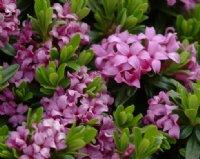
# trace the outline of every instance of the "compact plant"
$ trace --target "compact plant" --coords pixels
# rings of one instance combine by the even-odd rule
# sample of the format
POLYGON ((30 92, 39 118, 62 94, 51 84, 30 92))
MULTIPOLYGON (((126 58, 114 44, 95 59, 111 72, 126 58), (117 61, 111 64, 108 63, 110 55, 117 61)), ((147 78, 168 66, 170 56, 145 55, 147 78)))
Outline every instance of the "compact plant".
POLYGON ((199 60, 200 50, 200 1, 196 0, 51 0, 1 0, 0 5, 0 105, 0 158, 5 159, 170 159, 200 159, 200 70, 199 60))

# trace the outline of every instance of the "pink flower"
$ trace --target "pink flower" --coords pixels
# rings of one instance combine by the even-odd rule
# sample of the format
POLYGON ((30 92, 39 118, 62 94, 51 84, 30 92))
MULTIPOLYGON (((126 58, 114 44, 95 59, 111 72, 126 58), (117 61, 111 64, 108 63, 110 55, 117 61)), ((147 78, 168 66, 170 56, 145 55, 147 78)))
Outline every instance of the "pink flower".
POLYGON ((97 142, 94 146, 94 144, 89 144, 84 147, 84 148, 79 151, 82 153, 84 153, 88 155, 87 159, 110 159, 112 155, 113 157, 113 159, 118 159, 114 151, 115 149, 115 147, 113 135, 113 131, 117 130, 116 129, 114 125, 113 120, 111 117, 107 116, 108 117, 103 117, 98 125, 100 128, 99 132, 97 135, 97 142))
POLYGON ((167 94, 163 92, 160 92, 158 96, 154 96, 153 98, 149 100, 149 107, 147 111, 147 115, 144 118, 144 123, 147 124, 154 124, 159 128, 165 132, 168 132, 169 135, 173 137, 178 139, 180 135, 180 128, 178 124, 178 122, 179 116, 175 114, 172 114, 172 111, 178 107, 174 105, 172 105, 167 94))
POLYGON ((93 45, 92 47, 95 53, 96 57, 96 66, 102 73, 106 77, 114 78, 117 83, 125 83, 131 86, 140 87, 140 80, 141 76, 153 70, 155 73, 159 73, 161 69, 163 61, 170 60, 177 63, 180 63, 179 55, 177 52, 181 44, 176 40, 176 35, 172 33, 167 33, 165 36, 160 34, 156 34, 154 28, 150 28, 146 27, 145 34, 142 33, 138 35, 131 35, 127 31, 120 33, 118 31, 114 34, 110 36, 102 41, 101 45, 93 45))
POLYGON ((10 123, 15 127, 19 124, 20 124, 25 121, 26 121, 26 117, 23 115, 27 112, 28 108, 27 105, 21 104, 23 103, 17 104, 15 100, 16 100, 15 96, 9 88, 5 88, 0 95, 0 103, 1 101, 0 108, 0 115, 5 115, 9 116, 9 120, 7 121, 10 123))
MULTIPOLYGON (((188 10, 195 8, 195 7, 199 2, 200 4, 200 0, 178 0, 183 3, 185 8, 188 10)), ((171 6, 176 5, 174 4, 178 1, 176 0, 167 0, 168 5, 171 6)))
POLYGON ((177 0, 167 0, 168 5, 172 6, 175 5, 176 1, 177 0))
POLYGON ((129 146, 125 152, 124 157, 125 159, 129 159, 134 152, 135 150, 135 144, 134 146, 131 142, 131 144, 129 144, 129 146))
POLYGON ((189 51, 191 54, 189 58, 189 62, 180 69, 188 70, 188 74, 187 72, 183 73, 185 72, 176 72, 175 74, 175 78, 183 82, 184 82, 185 85, 189 88, 191 88, 190 81, 194 81, 194 82, 199 80, 200 78, 200 65, 198 64, 197 57, 197 51, 194 45, 195 44, 192 44, 185 48, 186 47, 182 46, 182 49, 186 51, 189 51))
POLYGON ((57 25, 53 27, 49 34, 52 36, 52 41, 40 42, 39 42, 33 38, 36 37, 36 33, 33 30, 31 22, 23 22, 23 27, 21 31, 20 32, 18 41, 14 45, 17 50, 17 53, 13 62, 13 63, 17 63, 20 64, 20 68, 16 74, 10 81, 10 82, 16 84, 14 85, 19 86, 21 82, 31 82, 36 79, 35 78, 35 69, 42 64, 48 65, 47 64, 49 63, 50 59, 50 55, 49 53, 52 47, 52 44, 54 44, 61 49, 62 47, 66 45, 75 34, 79 34, 81 38, 81 44, 88 44, 90 40, 88 33, 89 31, 89 26, 85 23, 78 21, 78 17, 74 14, 70 13, 70 7, 68 3, 66 3, 63 8, 60 4, 56 3, 53 8, 54 8, 55 12, 53 19, 59 20, 57 19, 64 20, 64 24, 57 25))
POLYGON ((51 156, 51 150, 61 150, 66 148, 67 146, 65 142, 66 132, 66 131, 65 127, 61 124, 59 120, 55 120, 51 118, 45 118, 47 119, 42 119, 42 120, 38 125, 34 124, 33 126, 35 130, 33 134, 29 134, 29 130, 24 126, 17 127, 17 131, 15 131, 11 132, 7 141, 7 145, 11 148, 15 148, 23 154, 20 158, 21 159, 49 159, 51 156), (30 135, 31 138, 28 139, 28 135, 30 135))
POLYGON ((89 26, 85 23, 78 21, 78 19, 77 15, 70 13, 71 11, 69 3, 67 3, 62 7, 60 4, 56 3, 55 3, 53 7, 56 12, 54 15, 55 20, 56 19, 60 19, 64 20, 65 24, 58 25, 54 27, 50 33, 50 34, 58 44, 59 47, 61 48, 67 44, 68 44, 69 40, 76 34, 79 34, 81 38, 81 43, 84 44, 88 44, 90 40, 89 36, 87 35, 89 31, 89 26))
POLYGON ((29 130, 24 126, 19 126, 17 129, 17 131, 10 132, 10 133, 9 137, 6 143, 9 146, 7 147, 14 148, 15 148, 21 151, 27 147, 27 139, 29 132, 29 130))
POLYGON ((18 14, 19 16, 20 12, 16 7, 16 0, 0 0, 0 7, 1 11, 0 16, 0 48, 3 48, 5 44, 9 42, 9 37, 11 36, 15 36, 19 34, 19 30, 18 25, 19 27, 20 21, 18 19, 18 14))
POLYGON ((59 87, 52 98, 43 97, 41 101, 41 103, 44 107, 46 111, 46 116, 60 119, 63 125, 64 124, 65 125, 72 124, 74 121, 79 120, 84 123, 85 123, 90 120, 96 118, 101 118, 103 112, 108 112, 108 107, 113 104, 113 99, 108 93, 106 89, 106 88, 100 92, 93 98, 89 97, 84 91, 88 84, 93 81, 95 77, 100 76, 102 75, 100 73, 94 72, 87 73, 87 69, 86 67, 82 67, 80 71, 74 73, 69 75, 71 82, 71 84, 68 90, 65 91, 59 87))
POLYGON ((23 22, 23 28, 20 33, 20 37, 16 43, 15 46, 17 50, 17 53, 13 62, 14 63, 20 64, 20 68, 13 78, 10 79, 10 82, 16 84, 14 85, 18 86, 23 82, 32 82, 35 78, 35 69, 42 64, 48 65, 50 59, 49 50, 50 50, 52 46, 52 42, 50 41, 48 41, 43 44, 39 44, 34 40, 33 39, 33 35, 34 37, 36 33, 32 30, 32 24, 29 22, 25 22, 27 21, 23 22))

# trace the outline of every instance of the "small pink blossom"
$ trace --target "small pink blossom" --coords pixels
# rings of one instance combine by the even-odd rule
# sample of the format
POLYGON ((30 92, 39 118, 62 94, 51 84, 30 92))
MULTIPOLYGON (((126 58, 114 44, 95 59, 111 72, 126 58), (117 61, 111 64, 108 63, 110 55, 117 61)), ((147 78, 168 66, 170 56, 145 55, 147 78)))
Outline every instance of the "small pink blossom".
MULTIPOLYGON (((183 3, 185 8, 188 10, 195 8, 195 7, 199 2, 200 4, 200 0, 178 0, 183 3)), ((167 4, 170 6, 176 5, 174 4, 178 1, 176 0, 167 0, 167 4)))
POLYGON ((11 131, 7 141, 7 145, 11 148, 16 148, 20 153, 21 151, 22 155, 19 159, 49 159, 51 156, 51 151, 52 149, 57 150, 61 150, 66 148, 67 146, 65 142, 66 132, 66 131, 65 127, 61 124, 59 120, 57 120, 50 118, 45 118, 47 119, 42 119, 42 120, 39 124, 35 124, 33 125, 34 129, 35 130, 33 134, 29 134, 29 130, 24 126, 22 126, 18 127, 16 131, 11 131), (28 135, 30 135, 31 138, 28 138, 28 135))
POLYGON ((1 104, 0 105, 0 115, 5 115, 9 116, 9 118, 8 122, 12 124, 15 128, 18 124, 20 124, 25 121, 26 121, 26 117, 24 115, 27 111, 28 110, 28 106, 21 103, 20 104, 16 103, 16 98, 13 92, 8 88, 5 88, 0 95, 0 100, 1 104))
POLYGON ((191 54, 189 58, 189 62, 180 69, 188 70, 188 72, 176 72, 175 74, 175 78, 183 82, 184 82, 185 85, 189 88, 191 88, 190 81, 194 81, 194 82, 199 80, 200 78, 200 66, 197 60, 197 51, 194 45, 195 44, 192 44, 187 47, 182 46, 182 49, 186 51, 189 51, 191 54))
POLYGON ((88 25, 85 23, 78 21, 78 18, 76 14, 72 14, 71 11, 69 3, 64 4, 63 8, 60 4, 56 3, 55 3, 53 7, 56 13, 54 14, 54 18, 57 19, 62 19, 64 22, 64 24, 58 25, 54 27, 50 33, 50 34, 54 39, 55 42, 57 42, 59 47, 61 48, 67 44, 68 44, 69 40, 76 34, 79 34, 81 38, 81 44, 88 44, 90 41, 90 39, 88 35, 89 29, 90 29, 88 25))
POLYGON ((94 146, 94 144, 90 144, 86 145, 83 149, 80 150, 81 153, 89 154, 88 155, 87 159, 110 159, 112 155, 112 159, 119 159, 117 156, 114 151, 115 147, 113 133, 116 129, 114 125, 113 119, 111 117, 107 116, 108 117, 103 117, 98 125, 100 128, 99 132, 97 135, 97 142, 94 146))
POLYGON ((157 127, 165 132, 166 132, 171 136, 177 139, 179 138, 180 134, 180 128, 178 124, 178 122, 179 116, 175 114, 171 114, 174 109, 177 109, 177 106, 176 106, 171 103, 167 94, 163 92, 160 92, 158 96, 154 96, 153 98, 149 100, 149 107, 147 111, 147 115, 145 116, 144 117, 144 123, 147 124, 155 124, 157 127))
POLYGON ((0 48, 3 48, 5 44, 9 42, 9 37, 12 36, 17 36, 19 33, 19 28, 20 20, 19 22, 18 17, 20 13, 20 12, 17 8, 16 4, 16 0, 0 0, 0 11, 1 9, 0 16, 0 48))
POLYGON ((62 88, 58 88, 57 90, 52 98, 43 97, 41 101, 41 103, 44 107, 46 111, 46 116, 60 119, 64 125, 72 124, 74 121, 79 120, 84 123, 92 119, 97 118, 101 118, 103 112, 108 112, 109 106, 113 104, 113 99, 108 93, 105 87, 101 92, 97 93, 95 97, 91 98, 88 94, 84 93, 84 89, 87 88, 87 85, 94 80, 95 77, 100 76, 102 75, 96 72, 92 72, 88 73, 86 67, 82 67, 80 71, 70 74, 69 75, 71 82, 71 84, 68 90, 64 91, 62 88))

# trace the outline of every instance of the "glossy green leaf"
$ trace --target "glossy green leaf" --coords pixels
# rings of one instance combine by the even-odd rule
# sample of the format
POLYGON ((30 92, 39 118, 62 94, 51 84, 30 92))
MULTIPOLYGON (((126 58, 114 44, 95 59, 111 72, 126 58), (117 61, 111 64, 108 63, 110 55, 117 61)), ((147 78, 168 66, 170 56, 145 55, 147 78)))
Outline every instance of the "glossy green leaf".
POLYGON ((15 65, 11 65, 1 71, 0 72, 1 77, 2 75, 2 81, 1 79, 0 84, 2 84, 9 80, 12 76, 13 77, 19 68, 19 65, 17 64, 13 64, 15 65))
POLYGON ((74 70, 75 71, 81 70, 80 69, 80 65, 76 63, 78 62, 75 61, 71 61, 66 63, 67 67, 68 67, 74 70))
POLYGON ((200 157, 200 150, 199 152, 200 148, 200 144, 198 140, 197 139, 194 134, 189 138, 189 139, 186 146, 186 154, 185 158, 188 159, 199 159, 200 157))
POLYGON ((185 139, 190 136, 193 130, 193 127, 189 126, 185 126, 181 128, 181 132, 180 137, 181 139, 185 139))
POLYGON ((77 60, 77 62, 80 66, 89 64, 92 60, 94 56, 94 54, 92 50, 83 50, 85 51, 81 52, 77 60))
POLYGON ((118 93, 116 98, 115 101, 115 106, 117 106, 125 103, 132 97, 133 97, 137 90, 136 88, 132 87, 130 87, 125 85, 121 87, 119 93, 118 93))
POLYGON ((12 45, 8 43, 6 44, 5 44, 4 48, 1 49, 2 52, 10 56, 15 56, 16 55, 16 51, 12 45))
POLYGON ((200 126, 197 126, 195 129, 195 134, 198 141, 200 144, 200 126))

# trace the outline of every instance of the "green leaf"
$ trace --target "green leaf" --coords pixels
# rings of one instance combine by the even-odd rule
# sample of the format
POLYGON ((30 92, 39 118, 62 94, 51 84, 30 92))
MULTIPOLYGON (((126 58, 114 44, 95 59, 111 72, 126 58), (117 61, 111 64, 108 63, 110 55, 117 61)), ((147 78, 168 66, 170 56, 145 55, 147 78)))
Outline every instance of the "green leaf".
POLYGON ((71 39, 68 44, 70 46, 71 44, 75 52, 78 48, 81 40, 81 39, 79 34, 75 34, 77 35, 74 35, 71 39))
POLYGON ((1 126, 0 129, 0 143, 4 143, 6 141, 9 134, 9 130, 7 126, 8 125, 3 125, 5 126, 1 126))
POLYGON ((40 123, 41 120, 43 116, 44 109, 45 108, 41 107, 37 109, 32 118, 33 118, 35 124, 36 122, 37 124, 40 123))
POLYGON ((199 152, 200 148, 200 144, 196 138, 194 134, 189 138, 189 139, 186 146, 186 157, 184 158, 189 159, 199 159, 200 157, 200 150, 199 152))
POLYGON ((36 76, 36 80, 40 83, 44 85, 50 85, 49 79, 48 78, 48 74, 44 65, 42 65, 36 69, 36 74, 35 72, 36 76))
POLYGON ((136 149, 138 149, 141 141, 142 139, 142 133, 140 128, 134 127, 136 128, 133 128, 134 139, 133 140, 136 147, 136 149))
POLYGON ((94 56, 93 50, 83 50, 85 51, 81 52, 78 58, 77 62, 80 66, 89 64, 92 60, 94 56))
POLYGON ((68 61, 66 65, 68 65, 66 66, 74 70, 75 71, 81 70, 80 69, 80 65, 77 64, 76 61, 69 61, 69 63, 68 61))
POLYGON ((55 27, 59 25, 63 25, 67 23, 63 20, 58 19, 54 19, 50 25, 49 26, 48 30, 50 31, 55 27))
POLYGON ((189 98, 188 96, 189 99, 188 100, 189 104, 188 102, 189 106, 189 108, 194 109, 198 109, 198 108, 200 105, 198 97, 195 95, 190 95, 189 93, 189 98))
POLYGON ((161 147, 161 148, 165 150, 169 150, 171 147, 168 141, 167 140, 163 140, 161 147))
POLYGON ((183 148, 178 150, 180 151, 179 152, 181 155, 182 156, 185 158, 185 149, 183 148))
POLYGON ((57 49, 56 48, 52 48, 50 51, 50 57, 51 61, 54 61, 55 59, 59 59, 59 53, 57 49))
POLYGON ((72 45, 66 45, 68 46, 64 46, 61 51, 60 57, 60 61, 61 63, 65 63, 69 61, 71 59, 73 54, 74 54, 74 49, 72 45))
POLYGON ((181 132, 180 139, 185 139, 190 136, 193 130, 193 127, 189 126, 185 126, 181 128, 181 132))
POLYGON ((59 82, 64 78, 65 74, 65 69, 67 65, 65 64, 61 64, 59 67, 57 72, 58 76, 58 80, 59 82))
POLYGON ((197 115, 197 110, 195 109, 187 109, 183 112, 185 112, 185 114, 189 119, 192 123, 194 123, 197 115))
POLYGON ((69 145, 68 143, 68 147, 67 150, 70 151, 74 151, 80 149, 86 145, 86 143, 81 139, 75 139, 77 140, 73 140, 72 143, 71 141, 69 145))
POLYGON ((92 141, 95 137, 97 133, 97 130, 89 126, 87 126, 84 134, 83 139, 84 140, 86 144, 92 141))
POLYGON ((197 126, 195 129, 195 133, 197 140, 198 138, 199 144, 200 142, 200 126, 197 126))
POLYGON ((121 121, 120 125, 121 123, 122 125, 126 123, 127 121, 127 117, 125 111, 119 113, 119 117, 121 121))
MULTIPOLYGON (((150 144, 149 140, 144 138, 144 140, 143 138, 139 146, 138 151, 141 152, 146 153, 147 152, 150 145, 150 144)), ((153 136, 152 135, 152 137, 153 137, 153 136)))
POLYGON ((87 16, 90 12, 90 9, 85 7, 86 8, 84 8, 81 10, 77 12, 77 16, 79 17, 79 20, 81 20, 87 16))
POLYGON ((120 148, 120 141, 118 137, 118 133, 115 131, 114 130, 113 135, 115 144, 117 149, 119 150, 120 148))
POLYGON ((48 0, 35 0, 34 11, 35 9, 36 18, 29 16, 31 20, 34 30, 38 32, 43 40, 43 41, 47 41, 50 38, 48 32, 49 34, 49 30, 48 30, 52 22, 53 14, 53 10, 50 6, 50 1, 48 0))
POLYGON ((129 144, 129 137, 125 134, 127 133, 122 133, 121 137, 120 138, 120 149, 122 152, 126 150, 128 148, 129 144))
POLYGON ((133 97, 137 90, 136 88, 132 87, 130 87, 125 85, 121 87, 119 93, 118 93, 116 98, 115 101, 115 106, 121 105, 125 103, 132 97, 133 97))
POLYGON ((9 132, 9 130, 7 126, 8 125, 3 125, 5 126, 1 126, 0 129, 0 136, 7 136, 9 132))
POLYGON ((93 126, 95 124, 100 120, 98 119, 93 119, 89 120, 86 124, 87 125, 93 126))
POLYGON ((8 43, 6 44, 5 44, 4 48, 1 49, 2 52, 10 56, 15 56, 16 55, 16 51, 12 45, 8 43))
POLYGON ((2 84, 9 80, 12 76, 13 77, 19 68, 19 65, 17 64, 13 64, 15 65, 11 65, 1 71, 0 72, 1 77, 2 75, 2 81, 1 79, 0 84, 2 84))
POLYGON ((59 159, 76 159, 71 155, 58 155, 59 159))
POLYGON ((65 78, 61 80, 59 84, 59 86, 62 86, 60 87, 66 88, 70 85, 71 81, 69 79, 65 79, 65 78))
POLYGON ((49 76, 49 80, 53 86, 57 86, 58 82, 59 76, 55 71, 53 74, 52 72, 49 76))

